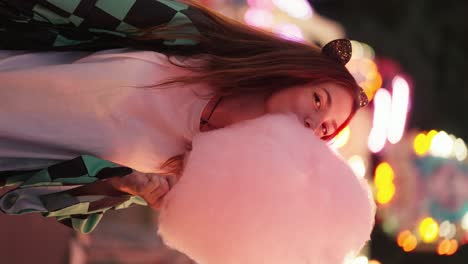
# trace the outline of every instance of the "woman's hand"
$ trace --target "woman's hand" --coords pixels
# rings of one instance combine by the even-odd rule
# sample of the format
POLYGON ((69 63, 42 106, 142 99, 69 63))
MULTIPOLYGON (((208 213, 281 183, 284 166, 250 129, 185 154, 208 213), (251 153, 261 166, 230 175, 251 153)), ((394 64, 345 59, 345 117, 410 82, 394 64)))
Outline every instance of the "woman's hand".
POLYGON ((130 174, 120 177, 113 177, 108 180, 112 187, 120 191, 134 195, 139 196, 145 200, 151 208, 156 209, 160 209, 163 199, 170 189, 172 185, 166 177, 158 174, 152 173, 144 173, 135 171, 130 174))

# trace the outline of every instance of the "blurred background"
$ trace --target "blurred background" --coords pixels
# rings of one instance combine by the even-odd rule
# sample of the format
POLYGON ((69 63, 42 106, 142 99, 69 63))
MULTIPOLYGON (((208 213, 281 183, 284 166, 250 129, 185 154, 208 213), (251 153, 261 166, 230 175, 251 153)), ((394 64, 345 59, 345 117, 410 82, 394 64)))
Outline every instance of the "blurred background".
MULTIPOLYGON (((371 104, 357 115, 355 119, 333 142, 332 147, 348 161, 358 177, 365 177, 372 186, 378 209, 375 229, 370 243, 357 257, 348 259, 345 264, 437 264, 468 263, 468 166, 467 153, 468 125, 463 116, 468 100, 468 24, 465 17, 468 6, 468 1, 394 0, 380 1, 358 0, 199 0, 225 15, 254 26, 273 31, 286 38, 314 43, 321 46, 334 39, 346 37, 353 40, 353 58, 347 66, 372 100, 371 104)), ((188 264, 193 262, 184 255, 166 248, 156 234, 157 215, 143 207, 135 207, 119 212, 111 212, 91 235, 78 235, 54 221, 36 216, 8 217, 0 215, 0 251, 3 263, 155 263, 188 264)))

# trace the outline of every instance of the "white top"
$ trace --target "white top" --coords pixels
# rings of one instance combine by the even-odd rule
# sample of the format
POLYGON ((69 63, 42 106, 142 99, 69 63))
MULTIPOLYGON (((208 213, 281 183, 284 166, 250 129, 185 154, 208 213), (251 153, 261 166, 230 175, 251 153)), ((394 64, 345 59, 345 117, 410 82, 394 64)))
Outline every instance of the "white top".
POLYGON ((199 125, 201 114, 209 99, 198 95, 209 95, 210 89, 201 85, 184 86, 176 84, 166 88, 141 88, 141 86, 153 85, 180 74, 186 75, 191 73, 169 63, 165 55, 149 51, 134 51, 127 49, 103 51, 91 54, 86 52, 57 52, 27 53, 15 51, 0 51, 0 170, 31 169, 43 167, 61 160, 67 160, 83 154, 90 154, 144 172, 157 172, 160 165, 172 156, 185 152, 186 146, 199 131, 199 125))

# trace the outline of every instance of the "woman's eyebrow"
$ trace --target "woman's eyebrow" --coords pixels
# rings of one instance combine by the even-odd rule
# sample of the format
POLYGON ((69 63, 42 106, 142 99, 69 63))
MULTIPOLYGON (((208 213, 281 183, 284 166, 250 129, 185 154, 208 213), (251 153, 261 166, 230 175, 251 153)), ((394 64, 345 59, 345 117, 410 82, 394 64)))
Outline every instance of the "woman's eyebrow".
POLYGON ((329 92, 328 91, 328 90, 322 87, 320 87, 321 91, 322 89, 323 91, 326 95, 326 99, 327 103, 326 102, 327 108, 330 108, 332 104, 332 99, 329 92))

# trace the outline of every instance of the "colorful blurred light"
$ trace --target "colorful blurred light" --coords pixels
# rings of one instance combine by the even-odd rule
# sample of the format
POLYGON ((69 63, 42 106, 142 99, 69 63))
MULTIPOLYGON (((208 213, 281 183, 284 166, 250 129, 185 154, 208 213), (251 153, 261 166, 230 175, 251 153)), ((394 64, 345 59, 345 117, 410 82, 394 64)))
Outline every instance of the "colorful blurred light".
POLYGON ((390 214, 383 219, 382 226, 383 231, 388 234, 393 234, 398 230, 399 226, 399 218, 394 215, 390 214))
POLYGON ((462 237, 461 241, 462 245, 468 244, 468 232, 465 232, 462 236, 462 237))
POLYGON ((394 179, 394 172, 392 168, 389 163, 385 162, 382 162, 376 167, 374 181, 375 184, 378 188, 385 185, 392 184, 394 179))
POLYGON ((429 142, 431 143, 433 139, 438 133, 436 130, 431 130, 426 134, 429 142))
POLYGON ((388 204, 391 201, 395 194, 396 189, 394 184, 390 184, 388 185, 382 186, 382 187, 378 189, 376 198, 378 203, 384 205, 384 204, 388 204))
POLYGON ((248 8, 244 15, 244 19, 246 23, 252 26, 268 29, 272 27, 273 23, 273 17, 272 13, 268 10, 267 9, 253 8, 248 8))
POLYGON ((439 232, 439 227, 438 223, 432 218, 428 217, 424 219, 420 222, 419 229, 419 234, 421 238, 424 242, 429 243, 433 242, 437 237, 439 232))
POLYGON ((357 74, 359 80, 359 84, 364 90, 368 98, 370 99, 374 98, 375 93, 381 87, 382 83, 382 78, 379 72, 376 64, 373 60, 366 58, 361 58, 363 59, 356 60, 351 67, 356 72, 353 74, 357 74))
POLYGON ((341 148, 347 144, 349 140, 351 132, 349 126, 346 126, 345 128, 336 135, 331 146, 334 148, 341 148))
POLYGON ((391 115, 390 124, 388 128, 388 139, 390 143, 395 144, 401 140, 405 128, 407 115, 408 111, 409 101, 409 86, 406 80, 400 76, 396 76, 393 80, 392 85, 393 88, 392 93, 391 115))
POLYGON ((350 263, 355 264, 368 264, 368 262, 369 262, 367 257, 365 256, 359 256, 357 257, 350 263))
POLYGON ((453 239, 451 239, 450 242, 450 249, 447 253, 448 256, 449 254, 449 256, 454 254, 458 249, 459 245, 457 240, 453 239))
POLYGON ((415 138, 413 142, 413 147, 415 152, 418 156, 422 156, 426 154, 428 151, 430 147, 430 143, 429 138, 423 133, 419 133, 415 138))
POLYGON ((437 252, 439 255, 443 255, 447 254, 447 253, 450 249, 451 244, 448 239, 443 239, 445 240, 440 241, 437 248, 437 252))
POLYGON ((313 14, 313 11, 309 3, 305 0, 273 0, 272 2, 280 9, 284 11, 293 17, 306 20, 311 18, 313 14))
POLYGON ((412 235, 412 232, 408 230, 404 230, 400 232, 397 236, 397 244, 401 247, 403 247, 404 242, 408 237, 412 235))
POLYGON ((368 140, 368 146, 370 150, 374 153, 380 152, 385 145, 386 140, 387 136, 387 125, 390 118, 391 104, 392 98, 389 92, 385 89, 379 89, 376 94, 374 100, 374 109, 373 126, 370 133, 368 140))
POLYGON ((362 59, 364 54, 363 47, 360 42, 352 40, 351 39, 352 51, 352 60, 362 59))
POLYGON ((411 231, 407 230, 404 230, 399 233, 397 237, 397 243, 405 252, 409 252, 413 250, 417 247, 418 242, 416 236, 413 235, 411 231))
POLYGON ((381 262, 377 260, 371 260, 367 263, 370 264, 381 264, 381 262))
POLYGON ((455 140, 453 148, 455 157, 458 159, 456 160, 462 161, 466 159, 468 153, 466 144, 465 143, 461 138, 459 138, 455 140))
POLYGON ((431 143, 430 151, 432 155, 439 157, 448 158, 451 154, 453 149, 454 143, 453 141, 448 134, 444 131, 441 131, 435 135, 432 140, 431 143))
POLYGON ((351 168, 357 177, 361 178, 365 178, 364 177, 366 173, 366 167, 363 158, 357 155, 354 155, 348 159, 348 163, 351 168))
POLYGON ((451 239, 455 236, 456 232, 456 226, 448 221, 444 221, 440 224, 439 231, 439 236, 446 239, 451 239))
POLYGON ((273 31, 280 36, 286 39, 292 40, 295 41, 303 41, 304 37, 302 31, 297 25, 293 24, 282 24, 274 26, 274 27, 273 31))
POLYGON ((466 213, 465 213, 462 219, 461 224, 462 229, 465 229, 463 230, 468 231, 468 212, 466 213))
POLYGON ((377 66, 374 61, 370 59, 365 58, 361 60, 360 61, 358 65, 358 70, 361 75, 366 76, 370 73, 375 73, 377 70, 377 66))
POLYGON ((396 188, 393 182, 394 178, 394 172, 391 166, 387 162, 383 162, 376 167, 374 178, 374 184, 376 188, 377 193, 376 195, 376 199, 379 204, 386 204, 391 201, 395 194, 396 188))
POLYGON ((437 253, 440 255, 452 255, 458 250, 459 244, 458 246, 458 241, 453 239, 451 240, 445 239, 441 241, 440 241, 437 247, 437 253))
POLYGON ((252 7, 263 8, 271 9, 272 8, 272 4, 271 0, 247 0, 247 2, 248 6, 252 7))
POLYGON ((373 48, 367 44, 366 43, 362 43, 363 53, 363 57, 367 58, 371 60, 374 60, 375 56, 375 52, 373 48))
POLYGON ((414 250, 417 246, 418 242, 416 236, 412 235, 410 235, 403 243, 403 247, 402 247, 405 252, 410 252, 414 250))

